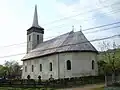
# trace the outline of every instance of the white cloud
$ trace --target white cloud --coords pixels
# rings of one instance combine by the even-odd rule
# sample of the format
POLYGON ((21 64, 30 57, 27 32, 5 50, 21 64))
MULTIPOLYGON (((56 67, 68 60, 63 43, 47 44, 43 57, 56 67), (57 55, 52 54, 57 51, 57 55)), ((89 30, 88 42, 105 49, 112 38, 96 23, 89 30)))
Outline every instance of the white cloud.
MULTIPOLYGON (((72 18, 67 19, 66 22, 67 22, 66 25, 68 24, 72 26, 73 25, 77 25, 78 26, 82 25, 84 27, 89 27, 94 25, 94 20, 89 20, 94 17, 93 16, 94 13, 87 13, 88 11, 92 9, 97 7, 97 3, 96 5, 97 2, 94 2, 94 1, 90 3, 89 2, 88 4, 89 0, 80 0, 80 2, 75 4, 75 2, 72 6, 72 4, 68 5, 61 2, 56 2, 56 6, 58 10, 63 17, 70 17, 72 18), (73 17, 71 17, 72 15, 73 17), (89 7, 91 8, 88 8, 89 7)), ((65 24, 65 21, 63 21, 64 22, 65 24)))
POLYGON ((103 9, 98 10, 103 13, 104 13, 104 15, 108 16, 114 19, 120 19, 119 15, 120 17, 120 1, 118 0, 100 0, 99 6, 103 8, 103 9), (105 7, 108 6, 110 7, 105 7))

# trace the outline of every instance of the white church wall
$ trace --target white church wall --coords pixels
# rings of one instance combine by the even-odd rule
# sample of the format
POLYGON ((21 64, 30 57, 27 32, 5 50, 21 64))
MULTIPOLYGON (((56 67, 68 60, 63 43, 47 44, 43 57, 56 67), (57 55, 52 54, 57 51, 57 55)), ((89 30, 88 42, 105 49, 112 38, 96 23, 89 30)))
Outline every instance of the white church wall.
POLYGON ((59 62, 60 66, 59 64, 60 68, 60 78, 64 78, 77 77, 84 76, 93 75, 97 75, 97 70, 98 70, 96 58, 96 53, 86 52, 74 52, 70 53, 61 53, 59 56, 59 60, 60 64, 59 62), (72 69, 71 70, 67 70, 66 61, 69 60, 71 61, 71 65, 72 69), (96 69, 92 70, 92 60, 96 61, 95 62, 95 68, 96 69))
POLYGON ((60 54, 59 55, 59 68, 60 74, 60 78, 64 78, 71 77, 71 73, 72 75, 71 71, 66 69, 66 61, 69 60, 70 60, 72 64, 72 54, 70 53, 62 53, 60 54))
POLYGON ((38 58, 30 60, 24 61, 23 67, 24 65, 23 73, 22 77, 25 79, 27 79, 27 75, 30 75, 32 79, 38 79, 39 74, 40 75, 42 79, 49 79, 50 75, 52 75, 56 80, 58 77, 58 71, 57 64, 58 66, 57 57, 58 59, 57 55, 50 55, 50 56, 38 58), (52 63, 52 67, 53 65, 52 71, 50 71, 49 64, 51 61, 52 63), (40 71, 40 64, 42 64, 42 71, 40 71), (34 72, 32 72, 32 65, 34 65, 34 72), (27 66, 27 72, 25 72, 24 68, 25 70, 25 66, 27 66))
POLYGON ((31 50, 32 48, 32 39, 33 33, 32 33, 28 35, 27 36, 27 43, 28 41, 27 46, 27 51, 31 50), (29 35, 30 37, 31 40, 29 40, 29 35))
POLYGON ((29 51, 36 47, 37 43, 38 45, 37 40, 37 35, 39 35, 39 43, 43 42, 43 34, 42 33, 32 32, 31 34, 27 35, 27 42, 28 40, 27 47, 27 51, 29 51), (29 39, 29 35, 30 37, 30 42, 29 39))
POLYGON ((27 75, 30 75, 32 79, 38 79, 39 74, 42 78, 43 79, 49 79, 50 75, 52 75, 54 79, 62 78, 66 78, 77 77, 91 75, 97 75, 98 72, 96 71, 98 70, 96 58, 96 53, 88 52, 72 52, 70 53, 63 53, 51 55, 43 57, 30 60, 24 61, 23 66, 24 66, 23 73, 22 77, 25 78, 27 78, 27 75), (70 60, 71 62, 71 70, 67 70, 67 63, 66 65, 67 60, 70 60), (92 60, 96 61, 95 62, 95 67, 92 71, 92 60), (54 70, 50 71, 49 63, 52 62, 53 69, 54 70), (40 70, 40 64, 42 64, 42 73, 40 70), (32 72, 32 65, 34 65, 34 72, 32 72), (27 72, 24 71, 26 65, 27 67, 27 72), (58 64, 59 62, 59 66, 58 64))
POLYGON ((43 42, 43 34, 42 33, 32 32, 33 34, 33 47, 37 45, 38 44, 37 41, 37 35, 39 35, 39 43, 43 42))
POLYGON ((98 71, 97 73, 98 68, 97 65, 96 53, 86 52, 82 52, 80 53, 73 53, 73 56, 72 67, 73 65, 72 70, 72 75, 73 77, 86 76, 93 75, 97 75, 98 71), (93 71, 92 69, 92 60, 96 61, 95 62, 93 71))

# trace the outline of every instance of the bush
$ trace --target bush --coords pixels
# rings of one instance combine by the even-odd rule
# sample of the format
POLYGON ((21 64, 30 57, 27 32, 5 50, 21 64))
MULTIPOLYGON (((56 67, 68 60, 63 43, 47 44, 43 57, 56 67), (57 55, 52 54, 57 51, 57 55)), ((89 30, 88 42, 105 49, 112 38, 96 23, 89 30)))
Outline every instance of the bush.
POLYGON ((117 83, 112 83, 112 85, 110 86, 116 87, 120 87, 120 83, 119 83, 115 82, 117 83))

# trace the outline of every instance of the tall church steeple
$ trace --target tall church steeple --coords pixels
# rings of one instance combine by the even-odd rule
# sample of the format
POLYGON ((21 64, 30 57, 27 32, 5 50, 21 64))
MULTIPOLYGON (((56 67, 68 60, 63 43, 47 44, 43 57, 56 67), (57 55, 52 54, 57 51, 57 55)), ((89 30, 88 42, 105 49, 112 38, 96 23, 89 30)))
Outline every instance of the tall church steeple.
POLYGON ((33 22, 32 26, 34 27, 38 27, 39 28, 40 27, 38 23, 38 19, 37 10, 37 5, 35 5, 35 9, 34 14, 33 22))
POLYGON ((33 50, 38 44, 43 42, 43 41, 44 27, 43 29, 40 25, 39 27, 38 20, 37 7, 37 5, 35 5, 35 8, 33 20, 32 27, 30 27, 27 31, 27 53, 31 50, 33 50))

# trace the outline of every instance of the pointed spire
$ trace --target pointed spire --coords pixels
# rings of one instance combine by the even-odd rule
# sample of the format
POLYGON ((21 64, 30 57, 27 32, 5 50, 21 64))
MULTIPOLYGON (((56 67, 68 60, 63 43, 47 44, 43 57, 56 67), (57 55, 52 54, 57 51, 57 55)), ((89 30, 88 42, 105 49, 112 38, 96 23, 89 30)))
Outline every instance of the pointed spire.
POLYGON ((37 5, 35 5, 35 9, 34 14, 33 22, 32 26, 40 28, 38 27, 40 27, 38 23, 38 19, 37 10, 37 5))

